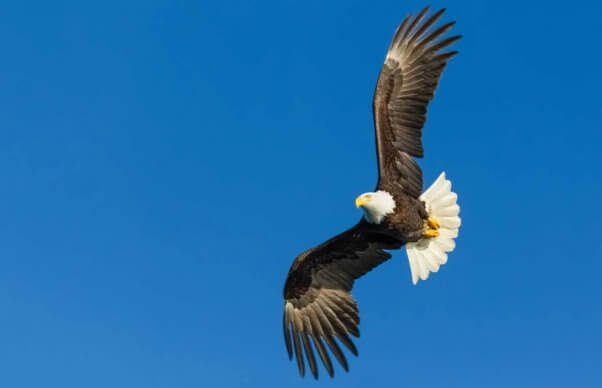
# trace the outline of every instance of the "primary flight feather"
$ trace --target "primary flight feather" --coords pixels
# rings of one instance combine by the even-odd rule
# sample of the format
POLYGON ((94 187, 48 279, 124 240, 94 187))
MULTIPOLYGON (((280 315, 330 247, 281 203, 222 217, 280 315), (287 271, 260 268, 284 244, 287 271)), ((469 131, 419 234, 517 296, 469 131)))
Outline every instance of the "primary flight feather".
POLYGON ((390 251, 406 246, 413 284, 425 279, 447 261, 447 253, 454 249, 460 223, 457 195, 451 191, 451 184, 444 173, 423 193, 422 171, 414 159, 423 157, 422 132, 429 102, 433 97, 442 72, 457 51, 446 51, 460 36, 442 37, 453 27, 454 21, 435 27, 443 13, 443 9, 426 18, 428 6, 415 16, 405 18, 396 31, 390 44, 377 83, 373 100, 373 110, 378 162, 378 182, 375 191, 362 194, 356 200, 356 206, 363 209, 364 215, 354 227, 299 255, 290 268, 284 288, 284 337, 289 358, 296 358, 301 377, 305 374, 306 362, 313 376, 318 379, 318 358, 332 378, 334 371, 332 356, 347 371, 348 363, 342 347, 357 356, 357 350, 350 336, 359 337, 359 313, 357 304, 350 294, 355 280, 391 257, 390 251))

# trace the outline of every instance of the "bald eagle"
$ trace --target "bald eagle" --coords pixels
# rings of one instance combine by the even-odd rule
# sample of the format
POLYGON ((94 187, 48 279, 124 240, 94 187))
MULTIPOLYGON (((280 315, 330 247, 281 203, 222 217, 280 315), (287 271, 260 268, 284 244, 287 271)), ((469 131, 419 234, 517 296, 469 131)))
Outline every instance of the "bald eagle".
POLYGON ((443 51, 462 36, 442 37, 456 22, 450 22, 433 28, 444 12, 444 8, 427 18, 428 6, 415 16, 405 18, 397 29, 389 46, 376 86, 373 102, 373 109, 378 165, 378 181, 375 191, 362 194, 355 201, 356 206, 363 209, 364 215, 355 226, 296 257, 289 271, 284 288, 284 337, 289 359, 296 357, 300 374, 305 375, 305 358, 315 379, 319 378, 315 350, 329 375, 334 375, 330 352, 347 372, 348 363, 339 343, 357 356, 357 350, 349 335, 359 337, 359 314, 357 305, 350 293, 355 280, 391 257, 389 251, 406 246, 413 283, 427 279, 430 272, 437 272, 440 266, 447 262, 447 253, 454 249, 460 223, 457 195, 451 191, 451 185, 444 172, 424 193, 422 172, 414 159, 423 157, 421 134, 426 118, 427 106, 433 96, 441 75, 449 59, 456 55, 458 51, 443 51))

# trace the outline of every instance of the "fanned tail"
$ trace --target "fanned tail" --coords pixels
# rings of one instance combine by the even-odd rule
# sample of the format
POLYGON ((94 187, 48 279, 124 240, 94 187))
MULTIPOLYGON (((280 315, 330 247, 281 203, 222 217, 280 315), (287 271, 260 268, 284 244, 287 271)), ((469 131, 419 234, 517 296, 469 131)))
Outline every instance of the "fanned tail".
POLYGON ((439 236, 431 238, 426 237, 416 242, 406 244, 406 248, 408 256, 412 277, 413 284, 417 283, 418 279, 426 280, 431 272, 437 272, 440 266, 447 262, 447 254, 455 249, 455 239, 458 235, 458 231, 461 224, 461 220, 459 216, 460 208, 457 202, 457 194, 451 191, 451 182, 445 178, 445 172, 443 172, 427 190, 421 194, 420 199, 425 202, 427 211, 430 216, 435 218, 440 223, 439 236))

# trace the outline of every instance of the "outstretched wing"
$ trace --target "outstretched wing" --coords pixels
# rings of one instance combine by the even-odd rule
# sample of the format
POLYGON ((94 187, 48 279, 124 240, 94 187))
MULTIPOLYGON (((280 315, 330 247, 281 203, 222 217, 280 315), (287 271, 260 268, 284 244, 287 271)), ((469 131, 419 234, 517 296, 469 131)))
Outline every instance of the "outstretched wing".
POLYGON ((300 373, 303 377, 305 370, 305 358, 314 377, 318 378, 317 362, 312 347, 316 350, 330 377, 334 374, 333 367, 327 347, 346 371, 348 369, 347 361, 338 341, 356 356, 358 351, 348 335, 358 337, 359 314, 357 305, 350 293, 355 280, 392 256, 384 249, 398 249, 401 245, 391 237, 377 233, 375 227, 362 220, 357 225, 297 257, 291 267, 284 288, 284 336, 289 358, 293 358, 293 348, 297 360, 300 373))
POLYGON ((428 6, 415 17, 407 17, 397 29, 390 45, 377 83, 373 101, 373 109, 376 137, 379 174, 379 188, 396 184, 408 195, 418 198, 422 190, 422 173, 413 157, 423 158, 422 131, 426 118, 428 104, 433 97, 440 77, 449 59, 455 55, 458 51, 441 51, 462 37, 458 35, 443 39, 439 38, 451 28, 456 22, 450 22, 432 30, 431 28, 443 14, 444 8, 423 22, 428 6))

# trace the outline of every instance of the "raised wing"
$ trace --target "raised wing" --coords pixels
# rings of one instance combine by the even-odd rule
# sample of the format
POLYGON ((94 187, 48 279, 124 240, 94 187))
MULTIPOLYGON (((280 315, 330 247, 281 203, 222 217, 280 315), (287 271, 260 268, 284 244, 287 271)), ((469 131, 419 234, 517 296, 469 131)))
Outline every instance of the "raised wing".
POLYGON ((284 288, 284 336, 289 358, 293 358, 293 349, 301 376, 305 373, 305 358, 314 377, 318 378, 317 364, 313 349, 317 351, 319 357, 330 376, 335 375, 328 348, 344 369, 348 371, 348 364, 345 356, 338 343, 342 343, 352 354, 357 355, 357 350, 348 334, 359 338, 359 314, 357 305, 350 292, 356 279, 391 257, 384 249, 398 249, 401 245, 391 237, 377 233, 374 226, 362 220, 356 226, 297 257, 290 270, 284 288))
POLYGON ((455 55, 457 51, 441 51, 462 37, 458 35, 443 39, 439 38, 451 28, 456 22, 450 22, 432 30, 431 28, 443 14, 444 8, 422 22, 428 10, 428 6, 415 17, 407 17, 397 29, 390 45, 377 82, 373 103, 379 173, 379 188, 397 185, 408 195, 418 198, 422 190, 422 173, 413 157, 423 158, 422 131, 426 118, 428 104, 433 97, 441 75, 449 59, 455 55))

